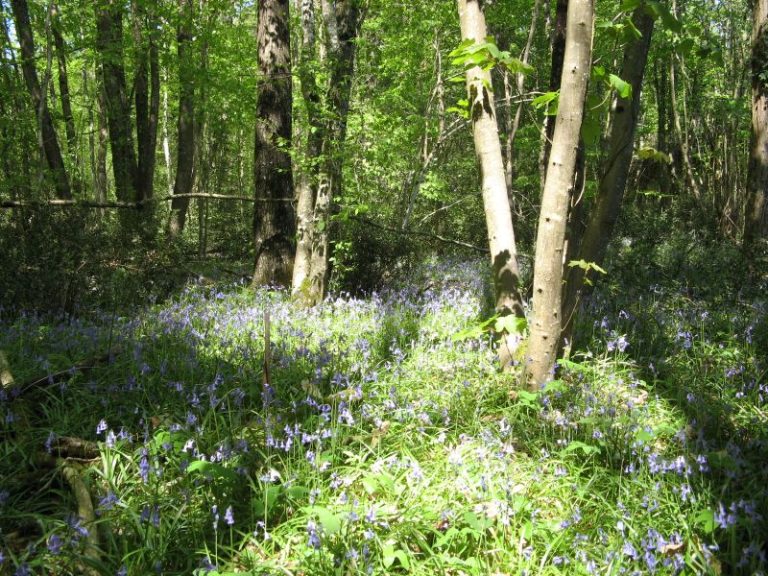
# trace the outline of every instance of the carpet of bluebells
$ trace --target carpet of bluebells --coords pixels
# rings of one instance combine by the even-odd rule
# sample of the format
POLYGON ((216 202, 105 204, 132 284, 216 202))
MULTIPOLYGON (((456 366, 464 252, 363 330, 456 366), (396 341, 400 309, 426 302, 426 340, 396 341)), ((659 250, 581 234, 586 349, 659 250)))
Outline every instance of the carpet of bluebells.
POLYGON ((35 386, 0 389, 0 575, 94 574, 115 575, 180 574, 350 575, 355 574, 535 575, 558 574, 768 574, 768 403, 766 303, 754 298, 715 302, 672 284, 598 289, 580 320, 573 353, 560 363, 559 378, 539 392, 513 391, 514 375, 498 373, 491 334, 466 331, 487 317, 488 294, 483 263, 446 261, 425 265, 406 282, 360 298, 341 294, 312 309, 298 308, 283 291, 193 284, 176 297, 125 318, 110 314, 55 317, 0 310, 0 344, 18 384, 41 379, 35 386), (99 455, 75 462, 92 498, 96 521, 84 522, 53 446, 65 436, 97 443, 99 455), (265 378, 265 312, 270 323, 269 378, 265 378), (55 374, 96 356, 103 359, 54 378, 55 374))

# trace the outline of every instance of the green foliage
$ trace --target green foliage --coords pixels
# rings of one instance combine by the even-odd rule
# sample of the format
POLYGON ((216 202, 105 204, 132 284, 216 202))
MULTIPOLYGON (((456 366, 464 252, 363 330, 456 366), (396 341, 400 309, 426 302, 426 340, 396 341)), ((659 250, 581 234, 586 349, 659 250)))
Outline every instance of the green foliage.
POLYGON ((500 67, 512 73, 530 73, 534 69, 529 65, 524 63, 519 59, 511 56, 510 52, 499 50, 493 38, 489 37, 485 42, 478 43, 471 39, 463 40, 449 55, 452 59, 452 65, 469 68, 477 66, 484 70, 490 70, 496 67, 500 67))

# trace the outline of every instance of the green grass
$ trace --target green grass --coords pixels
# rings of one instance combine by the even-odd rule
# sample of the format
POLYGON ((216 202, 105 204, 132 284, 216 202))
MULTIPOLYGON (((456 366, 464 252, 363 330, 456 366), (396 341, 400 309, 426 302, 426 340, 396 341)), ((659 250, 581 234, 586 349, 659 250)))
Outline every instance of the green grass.
POLYGON ((764 310, 754 302, 709 304, 670 286, 598 292, 577 331, 577 349, 554 382, 537 394, 509 392, 514 376, 498 373, 490 339, 454 340, 453 335, 478 322, 486 305, 481 265, 451 262, 423 267, 420 282, 361 298, 339 297, 309 311, 294 307, 284 293, 193 286, 177 297, 128 318, 95 317, 91 322, 8 314, 0 332, 0 345, 20 382, 60 370, 115 346, 114 358, 52 385, 39 386, 14 399, 8 392, 0 403, 0 574, 216 574, 646 574, 751 574, 766 570, 766 436, 768 432, 764 310), (73 436, 98 443, 98 457, 75 462, 97 508, 96 522, 85 526, 76 519, 77 503, 56 459, 55 438, 73 436), (270 383, 263 383, 264 311, 271 319, 270 383), (98 532, 99 552, 89 551, 86 533, 98 532))

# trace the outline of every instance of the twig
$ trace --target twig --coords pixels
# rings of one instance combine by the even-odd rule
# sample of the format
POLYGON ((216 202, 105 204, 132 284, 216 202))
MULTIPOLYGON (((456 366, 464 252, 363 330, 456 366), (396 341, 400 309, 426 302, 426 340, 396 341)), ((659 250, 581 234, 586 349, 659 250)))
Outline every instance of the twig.
POLYGON ((402 235, 412 235, 426 237, 434 239, 444 243, 452 244, 476 251, 485 254, 489 253, 489 249, 477 246, 458 240, 445 237, 435 234, 420 231, 408 230, 403 230, 382 225, 362 217, 356 216, 350 216, 349 218, 364 224, 386 231, 402 235))

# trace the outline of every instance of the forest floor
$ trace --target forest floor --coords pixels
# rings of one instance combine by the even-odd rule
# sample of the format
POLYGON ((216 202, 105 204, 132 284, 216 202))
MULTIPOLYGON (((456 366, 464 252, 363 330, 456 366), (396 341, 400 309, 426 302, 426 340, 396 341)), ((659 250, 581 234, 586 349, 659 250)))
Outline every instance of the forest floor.
POLYGON ((656 574, 755 574, 768 572, 768 402, 766 301, 724 288, 711 291, 678 278, 644 282, 659 271, 626 269, 598 287, 577 329, 577 345, 555 381, 537 394, 513 390, 514 376, 497 372, 491 335, 476 330, 488 308, 482 263, 444 261, 421 266, 408 280, 360 298, 341 294, 310 310, 295 307, 284 292, 192 284, 175 297, 127 316, 108 314, 52 317, 9 310, 0 312, 0 348, 6 361, 0 398, 0 574, 281 574, 292 575, 411 574, 425 575, 656 574))

